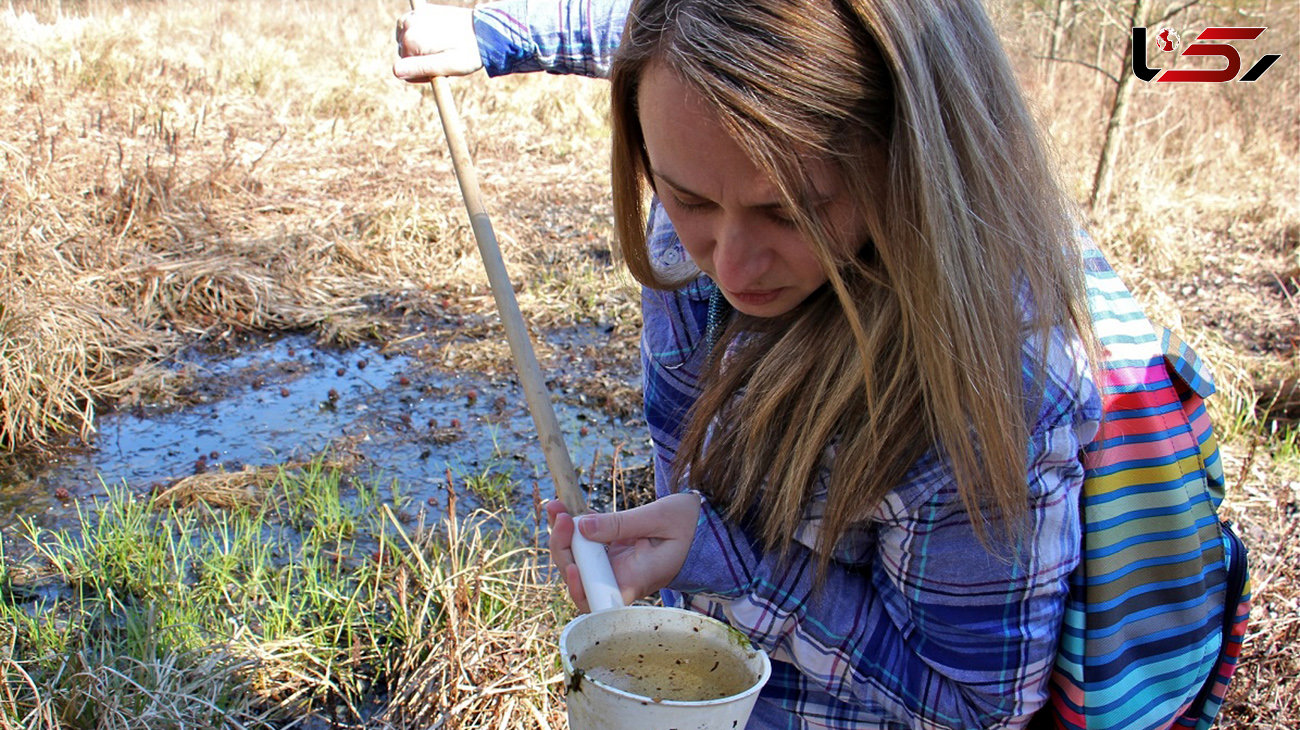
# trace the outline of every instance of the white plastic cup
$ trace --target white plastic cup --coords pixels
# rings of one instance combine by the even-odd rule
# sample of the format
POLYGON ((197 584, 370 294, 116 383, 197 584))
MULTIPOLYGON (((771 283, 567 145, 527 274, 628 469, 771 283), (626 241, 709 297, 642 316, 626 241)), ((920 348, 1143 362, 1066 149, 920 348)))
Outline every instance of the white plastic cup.
POLYGON ((762 650, 755 648, 743 634, 708 616, 677 608, 632 606, 585 614, 566 624, 558 642, 566 681, 569 730, 736 730, 744 728, 761 689, 771 674, 770 660, 762 650))

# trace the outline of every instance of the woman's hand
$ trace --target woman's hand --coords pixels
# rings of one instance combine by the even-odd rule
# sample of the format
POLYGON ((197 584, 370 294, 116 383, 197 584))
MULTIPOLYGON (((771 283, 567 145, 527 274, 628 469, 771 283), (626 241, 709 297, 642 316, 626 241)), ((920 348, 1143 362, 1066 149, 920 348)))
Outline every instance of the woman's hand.
MULTIPOLYGON (((607 544, 611 564, 625 603, 629 604, 664 587, 679 573, 692 544, 701 507, 699 496, 694 494, 674 494, 637 508, 610 514, 588 514, 580 519, 582 534, 590 540, 607 544)), ((559 568, 574 603, 585 613, 589 608, 571 549, 575 521, 561 502, 554 500, 546 505, 550 534, 549 541, 553 563, 559 568)))
POLYGON ((412 83, 426 83, 436 76, 468 75, 483 67, 472 19, 472 8, 426 4, 418 0, 414 9, 397 19, 396 36, 399 59, 393 64, 393 74, 399 78, 412 83))

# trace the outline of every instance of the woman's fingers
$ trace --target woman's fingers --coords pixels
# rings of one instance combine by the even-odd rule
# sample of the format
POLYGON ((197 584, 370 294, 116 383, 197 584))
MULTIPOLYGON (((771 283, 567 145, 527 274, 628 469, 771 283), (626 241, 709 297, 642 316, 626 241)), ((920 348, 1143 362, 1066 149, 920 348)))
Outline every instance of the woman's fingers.
POLYGON ((547 502, 544 507, 547 515, 548 528, 553 527, 556 517, 560 514, 568 513, 568 509, 561 500, 555 499, 547 502))
POLYGON ((626 604, 655 592, 666 586, 679 572, 692 544, 701 506, 700 497, 694 494, 676 494, 637 508, 609 514, 587 514, 578 525, 562 503, 555 499, 547 504, 545 509, 550 530, 549 543, 552 561, 563 578, 574 602, 583 611, 590 610, 572 552, 573 532, 578 528, 590 540, 608 545, 611 563, 626 604))
POLYGON ((580 612, 585 613, 590 611, 590 609, 577 565, 574 563, 567 566, 563 574, 565 582, 571 598, 580 612))
POLYGON ((589 515, 583 518, 581 527, 583 535, 594 541, 608 543, 634 542, 640 540, 689 540, 693 537, 695 525, 700 510, 700 498, 693 494, 678 494, 668 496, 641 507, 614 513, 589 515))
POLYGON ((580 611, 587 612, 589 607, 572 550, 572 542, 575 522, 562 503, 554 499, 546 505, 546 509, 549 528, 549 544, 552 561, 565 583, 571 598, 580 611))
POLYGON ((450 6, 417 4, 416 8, 398 18, 395 34, 399 59, 393 65, 393 75, 409 82, 425 82, 436 76, 468 75, 483 67, 473 26, 472 9, 450 6))
POLYGON ((423 83, 439 76, 461 76, 470 74, 482 67, 481 61, 477 55, 477 49, 473 49, 474 56, 470 58, 459 52, 441 52, 425 55, 408 55, 395 61, 393 65, 393 72, 396 77, 412 83, 423 83))
POLYGON ((562 570, 573 564, 572 543, 573 532, 575 528, 573 518, 566 512, 561 512, 551 515, 548 508, 549 536, 549 546, 553 563, 562 570))
POLYGON ((609 554, 616 578, 626 603, 661 590, 679 573, 692 544, 700 510, 700 497, 694 494, 678 494, 662 498, 647 505, 618 513, 583 516, 579 527, 588 539, 609 545, 609 554))

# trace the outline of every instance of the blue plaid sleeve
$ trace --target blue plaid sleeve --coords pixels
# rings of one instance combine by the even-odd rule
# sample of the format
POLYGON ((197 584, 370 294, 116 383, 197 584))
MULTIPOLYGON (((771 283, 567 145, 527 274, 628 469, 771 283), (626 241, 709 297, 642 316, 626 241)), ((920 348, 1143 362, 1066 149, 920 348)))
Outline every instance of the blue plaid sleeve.
POLYGON ((619 43, 631 0, 501 0, 477 6, 474 11, 474 26, 484 67, 490 76, 539 71, 604 78, 608 75, 613 54, 619 43))

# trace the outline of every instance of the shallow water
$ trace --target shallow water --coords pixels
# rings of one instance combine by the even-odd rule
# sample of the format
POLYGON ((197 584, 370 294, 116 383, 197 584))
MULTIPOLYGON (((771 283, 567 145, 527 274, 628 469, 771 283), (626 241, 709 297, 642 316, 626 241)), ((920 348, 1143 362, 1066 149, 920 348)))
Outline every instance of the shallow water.
MULTIPOLYGON (((523 483, 528 491, 536 479, 545 499, 555 494, 522 391, 511 378, 452 373, 427 366, 411 354, 384 354, 371 345, 339 350, 317 348, 309 336, 294 335, 247 345, 231 357, 192 356, 176 368, 193 372, 192 404, 173 409, 139 408, 100 415, 93 445, 44 463, 12 466, 0 472, 0 528, 10 529, 21 514, 48 528, 68 525, 81 505, 105 493, 105 485, 124 484, 138 493, 200 471, 280 464, 309 458, 326 451, 360 455, 360 476, 400 484, 401 494, 423 503, 444 493, 448 468, 459 483, 466 475, 501 474, 523 483)), ((648 463, 649 448, 643 420, 618 417, 573 397, 552 397, 574 464, 585 473, 609 468, 617 450, 623 466, 648 463)), ((521 515, 531 512, 531 494, 519 496, 521 515)), ((464 507, 474 507, 473 495, 465 495, 464 507)))

